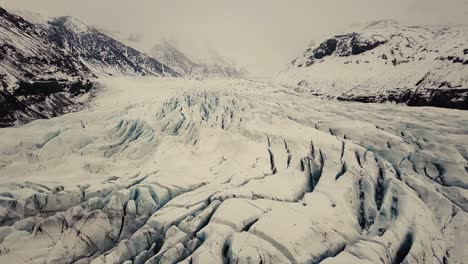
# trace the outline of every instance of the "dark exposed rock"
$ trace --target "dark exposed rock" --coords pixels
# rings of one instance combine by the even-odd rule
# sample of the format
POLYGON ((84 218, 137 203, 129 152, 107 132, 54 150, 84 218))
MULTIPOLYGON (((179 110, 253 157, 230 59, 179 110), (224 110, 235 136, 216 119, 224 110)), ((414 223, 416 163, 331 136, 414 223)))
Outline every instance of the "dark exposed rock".
POLYGON ((322 43, 321 43, 319 47, 313 51, 314 53, 314 55, 313 55, 315 59, 322 59, 323 57, 331 55, 336 49, 338 41, 335 39, 329 39, 322 43))
POLYGON ((69 92, 76 96, 77 95, 89 92, 93 87, 94 86, 92 82, 88 80, 86 80, 86 83, 80 80, 76 82, 75 82, 70 85, 69 92))
POLYGON ((14 90, 12 95, 17 96, 25 96, 36 95, 47 96, 56 93, 64 91, 65 86, 61 83, 56 80, 52 80, 50 81, 42 81, 32 82, 20 81, 18 84, 18 88, 14 90))
POLYGON ((353 101, 365 103, 382 103, 386 102, 397 103, 402 103, 411 106, 430 106, 457 109, 468 110, 468 88, 459 89, 449 88, 444 89, 440 88, 435 89, 433 88, 424 88, 413 91, 409 89, 403 90, 397 89, 385 95, 350 95, 348 94, 337 97, 338 100, 343 101, 353 101))
POLYGON ((436 60, 444 61, 447 60, 452 62, 453 63, 458 63, 465 64, 466 59, 465 61, 463 58, 456 56, 449 56, 445 57, 443 56, 439 56, 441 57, 437 57, 436 60))
MULTIPOLYGON (((387 40, 379 40, 375 37, 366 38, 357 33, 352 33, 344 35, 338 35, 323 42, 317 48, 313 50, 307 61, 306 66, 309 66, 315 63, 315 61, 334 54, 338 56, 344 57, 354 55, 358 55, 371 50, 387 42, 387 40)), ((386 57, 386 55, 382 55, 386 57)))
POLYGON ((463 63, 464 62, 463 58, 457 57, 456 56, 453 60, 453 63, 463 63))
POLYGON ((373 49, 382 44, 386 43, 386 41, 378 41, 373 39, 371 40, 359 38, 356 36, 354 36, 351 41, 351 52, 353 55, 357 55, 373 49))
POLYGON ((88 92, 93 88, 93 83, 89 81, 63 82, 54 80, 50 81, 44 81, 29 83, 25 82, 21 82, 18 89, 11 93, 7 91, 0 91, 0 127, 7 127, 20 124, 23 124, 36 119, 44 119, 57 116, 80 108, 76 101, 79 96, 88 92))
POLYGON ((407 103, 410 106, 432 106, 468 110, 468 88, 462 89, 425 89, 421 91, 416 91, 411 98, 407 103))
MULTIPOLYGON (((5 127, 13 125, 16 119, 15 110, 19 112, 23 112, 27 107, 27 106, 17 99, 17 98, 6 91, 0 90, 0 127, 5 127)), ((45 118, 44 116, 40 115, 40 113, 34 113, 33 117, 40 118, 45 118)))

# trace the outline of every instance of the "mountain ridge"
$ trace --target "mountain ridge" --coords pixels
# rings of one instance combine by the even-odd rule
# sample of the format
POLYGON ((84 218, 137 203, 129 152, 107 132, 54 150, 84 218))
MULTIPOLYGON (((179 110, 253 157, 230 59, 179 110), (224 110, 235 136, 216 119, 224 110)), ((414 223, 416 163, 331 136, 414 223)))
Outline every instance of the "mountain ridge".
POLYGON ((176 72, 154 59, 106 35, 77 19, 68 16, 51 18, 42 17, 38 14, 18 11, 9 11, 0 7, 0 76, 0 112, 2 116, 0 120, 0 127, 22 124, 38 118, 50 118, 73 110, 83 103, 79 98, 90 91, 93 86, 91 80, 99 76, 114 75, 173 76, 180 76, 176 72))
POLYGON ((280 83, 294 87, 299 91, 342 100, 368 102, 392 102, 418 106, 423 105, 464 109, 468 109, 468 47, 463 46, 468 42, 468 26, 464 25, 450 27, 444 26, 405 26, 393 21, 377 21, 364 26, 362 30, 333 36, 323 41, 318 45, 310 47, 301 55, 295 59, 279 74, 277 79, 280 83))
POLYGON ((241 77, 247 75, 247 70, 239 67, 233 62, 217 53, 213 53, 211 56, 203 58, 194 58, 189 56, 178 48, 176 45, 166 40, 164 40, 153 46, 148 52, 149 55, 169 66, 174 69, 182 75, 190 77, 200 78, 207 77, 241 77))

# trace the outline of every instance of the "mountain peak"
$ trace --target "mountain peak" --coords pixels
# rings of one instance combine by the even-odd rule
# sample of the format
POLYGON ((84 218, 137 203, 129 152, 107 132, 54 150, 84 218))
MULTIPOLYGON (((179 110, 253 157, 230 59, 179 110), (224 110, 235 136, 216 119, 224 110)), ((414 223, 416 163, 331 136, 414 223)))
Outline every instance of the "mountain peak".
POLYGON ((59 25, 69 30, 78 34, 88 33, 88 32, 92 31, 92 28, 81 21, 73 17, 69 16, 61 16, 63 17, 58 17, 53 19, 52 21, 58 25, 59 25))
POLYGON ((192 58, 188 56, 177 47, 177 42, 165 39, 152 47, 149 52, 151 56, 183 75, 194 77, 235 77, 244 76, 247 71, 236 66, 234 62, 231 59, 224 57, 215 51, 210 51, 207 57, 201 58, 192 58))
POLYGON ((371 28, 395 28, 400 26, 400 23, 394 20, 376 20, 368 23, 364 28, 364 30, 371 28))

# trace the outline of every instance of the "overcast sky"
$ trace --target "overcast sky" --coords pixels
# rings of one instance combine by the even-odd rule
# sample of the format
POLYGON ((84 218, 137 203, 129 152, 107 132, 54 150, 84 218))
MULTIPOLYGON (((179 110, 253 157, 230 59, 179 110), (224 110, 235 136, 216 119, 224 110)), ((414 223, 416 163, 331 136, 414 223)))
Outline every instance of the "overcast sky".
POLYGON ((144 47, 149 47, 162 39, 177 40, 180 46, 189 53, 202 56, 200 52, 212 48, 224 55, 231 57, 257 75, 273 75, 292 59, 306 49, 312 39, 320 40, 328 35, 341 32, 354 25, 374 20, 391 19, 407 24, 468 24, 468 0, 301 0, 127 0, 0 0, 0 4, 5 7, 25 9, 51 16, 60 16, 67 15, 76 17, 88 24, 114 31, 118 31, 121 36, 129 37, 144 47))

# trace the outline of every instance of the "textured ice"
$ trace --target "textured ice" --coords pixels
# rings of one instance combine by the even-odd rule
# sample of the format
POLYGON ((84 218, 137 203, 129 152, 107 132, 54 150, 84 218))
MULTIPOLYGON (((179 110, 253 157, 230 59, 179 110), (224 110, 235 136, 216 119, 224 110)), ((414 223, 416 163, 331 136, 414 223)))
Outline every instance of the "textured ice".
POLYGON ((47 120, 37 120, 21 127, 0 129, 0 263, 332 263, 462 263, 467 260, 467 157, 468 141, 467 112, 456 110, 338 102, 303 97, 279 85, 248 80, 218 80, 201 81, 180 79, 132 77, 101 79, 104 87, 88 109, 47 120))

